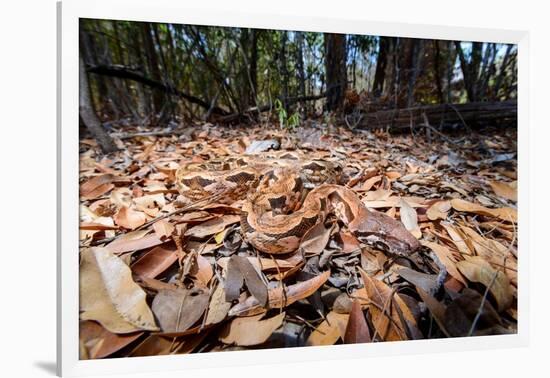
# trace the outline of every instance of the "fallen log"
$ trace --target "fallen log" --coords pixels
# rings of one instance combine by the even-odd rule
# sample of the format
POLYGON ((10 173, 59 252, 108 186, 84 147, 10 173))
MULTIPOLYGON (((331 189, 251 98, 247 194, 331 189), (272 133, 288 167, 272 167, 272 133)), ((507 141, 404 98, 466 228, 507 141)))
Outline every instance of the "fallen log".
POLYGON ((426 123, 426 118, 431 126, 462 124, 466 127, 489 123, 502 124, 509 124, 517 122, 517 100, 508 100, 510 101, 492 102, 478 102, 459 104, 446 104, 430 105, 407 108, 377 111, 371 113, 363 114, 361 119, 355 127, 362 129, 384 128, 397 129, 402 129, 417 125, 426 123))

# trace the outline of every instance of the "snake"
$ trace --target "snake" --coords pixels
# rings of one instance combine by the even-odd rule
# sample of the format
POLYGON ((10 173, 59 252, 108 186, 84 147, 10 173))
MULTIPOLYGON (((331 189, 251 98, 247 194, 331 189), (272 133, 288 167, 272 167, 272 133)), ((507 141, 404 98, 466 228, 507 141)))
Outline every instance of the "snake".
POLYGON ((322 158, 311 158, 295 152, 280 151, 275 153, 246 156, 230 156, 201 163, 182 164, 175 174, 177 190, 183 197, 192 202, 213 198, 222 203, 231 203, 242 200, 240 224, 245 241, 261 252, 274 255, 291 253, 299 249, 302 240, 308 231, 332 215, 342 222, 359 241, 375 246, 395 255, 406 256, 415 252, 420 246, 418 240, 397 220, 382 212, 368 209, 353 190, 345 186, 345 163, 336 159, 322 158))

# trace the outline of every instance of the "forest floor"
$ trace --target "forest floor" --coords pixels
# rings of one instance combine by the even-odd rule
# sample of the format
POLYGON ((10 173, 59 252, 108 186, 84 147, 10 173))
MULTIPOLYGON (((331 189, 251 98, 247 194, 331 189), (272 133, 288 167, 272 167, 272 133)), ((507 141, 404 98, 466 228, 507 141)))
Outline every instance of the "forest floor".
MULTIPOLYGON (((101 157, 93 139, 80 140, 80 248, 81 358, 137 356, 267 348, 516 333, 517 320, 517 136, 515 128, 494 128, 462 133, 432 134, 428 141, 425 134, 390 135, 386 132, 354 131, 344 128, 299 128, 293 131, 259 127, 218 127, 207 123, 164 136, 139 136, 117 139, 121 152, 101 157), (334 223, 313 243, 315 247, 287 255, 270 255, 257 252, 243 240, 238 219, 242 201, 230 205, 215 203, 166 216, 178 210, 179 201, 174 182, 175 171, 180 165, 243 154, 262 145, 256 142, 276 139, 282 150, 300 150, 310 157, 346 159, 358 172, 346 183, 369 209, 380 211, 402 222, 423 246, 412 256, 395 256, 359 242, 343 224, 334 223), (236 265, 242 271, 239 300, 227 302, 224 286, 236 265), (254 302, 253 293, 268 291, 268 302, 264 307, 254 302)), ((152 131, 124 128, 125 133, 152 131)))

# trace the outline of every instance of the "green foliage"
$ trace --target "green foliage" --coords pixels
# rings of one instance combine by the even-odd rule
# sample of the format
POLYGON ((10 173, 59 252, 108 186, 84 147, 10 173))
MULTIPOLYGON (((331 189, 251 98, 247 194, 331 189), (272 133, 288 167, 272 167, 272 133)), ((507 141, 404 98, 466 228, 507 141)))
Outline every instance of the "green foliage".
POLYGON ((296 112, 289 116, 287 111, 280 100, 276 98, 275 103, 275 110, 277 113, 280 129, 286 129, 292 131, 300 125, 300 115, 296 112))

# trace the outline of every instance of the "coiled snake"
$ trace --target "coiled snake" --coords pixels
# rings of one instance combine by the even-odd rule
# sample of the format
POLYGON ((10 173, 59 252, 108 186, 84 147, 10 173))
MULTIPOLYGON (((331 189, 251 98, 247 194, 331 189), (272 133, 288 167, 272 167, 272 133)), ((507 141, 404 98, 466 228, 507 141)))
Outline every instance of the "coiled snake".
POLYGON ((408 255, 418 249, 420 245, 413 235, 406 230, 402 223, 383 213, 367 209, 353 190, 341 185, 343 166, 340 162, 327 159, 310 159, 295 153, 282 152, 241 157, 234 157, 198 164, 187 164, 179 168, 176 173, 176 181, 178 192, 193 202, 214 196, 221 202, 228 203, 243 199, 241 222, 241 228, 246 241, 259 251, 270 254, 280 254, 289 253, 298 249, 302 238, 307 231, 333 214, 346 225, 351 232, 362 242, 376 245, 391 253, 399 255, 408 255))

